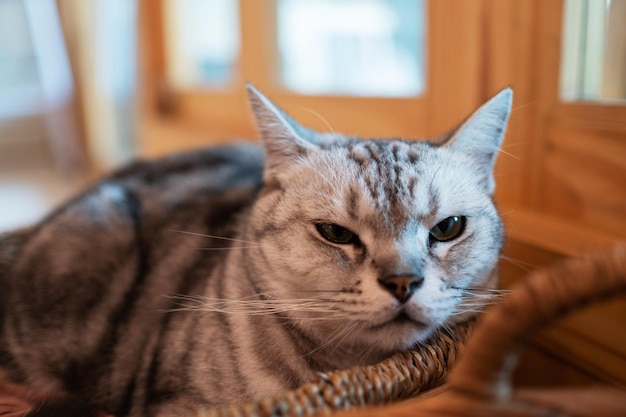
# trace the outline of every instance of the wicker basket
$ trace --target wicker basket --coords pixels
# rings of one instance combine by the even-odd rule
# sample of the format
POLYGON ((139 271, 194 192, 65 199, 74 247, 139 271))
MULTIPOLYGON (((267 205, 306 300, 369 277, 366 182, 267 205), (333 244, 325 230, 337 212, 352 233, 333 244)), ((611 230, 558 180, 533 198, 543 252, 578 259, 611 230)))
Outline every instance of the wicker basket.
POLYGON ((571 259, 556 267, 535 273, 516 291, 485 315, 473 333, 462 358, 451 374, 443 392, 438 395, 419 398, 389 407, 363 410, 341 415, 346 417, 351 416, 416 416, 420 417, 453 416, 476 417, 480 416, 527 417, 533 416, 626 417, 626 391, 608 387, 513 391, 509 379, 514 349, 522 343, 532 333, 551 321, 567 313, 601 299, 626 293, 626 244, 622 244, 580 259, 571 259))
POLYGON ((421 346, 405 353, 397 354, 379 364, 320 374, 317 380, 306 384, 297 389, 240 405, 198 411, 194 417, 233 417, 308 416, 352 409, 358 407, 386 404, 395 401, 411 398, 442 384, 449 368, 454 364, 471 328, 470 322, 452 328, 452 333, 440 333, 427 345, 421 346))

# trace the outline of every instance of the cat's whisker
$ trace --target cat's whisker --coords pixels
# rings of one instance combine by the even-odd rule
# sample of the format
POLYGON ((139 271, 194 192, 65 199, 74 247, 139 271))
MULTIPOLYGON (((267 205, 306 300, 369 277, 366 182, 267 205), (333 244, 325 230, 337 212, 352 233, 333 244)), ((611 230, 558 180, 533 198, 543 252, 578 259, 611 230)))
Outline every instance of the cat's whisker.
POLYGON ((523 159, 513 154, 503 150, 501 147, 483 146, 477 146, 477 148, 493 151, 506 155, 517 160, 521 160, 523 159))
POLYGON ((439 173, 441 169, 441 167, 438 167, 434 173, 429 184, 428 188, 429 192, 433 193, 432 192, 432 188, 433 184, 439 173))
POLYGON ((499 302, 503 299, 501 298, 485 298, 469 297, 461 300, 459 304, 460 305, 478 304, 481 305, 491 305, 499 302))
POLYGON ((327 337, 325 341, 321 343, 313 349, 311 351, 307 352, 306 356, 311 356, 321 350, 334 340, 334 339, 337 335, 343 331, 344 327, 347 323, 344 323, 343 326, 339 326, 327 337))
POLYGON ((293 312, 300 313, 310 313, 314 315, 303 317, 308 320, 334 320, 347 318, 349 314, 333 306, 334 300, 323 300, 306 298, 304 299, 237 299, 233 300, 217 299, 213 299, 206 297, 190 296, 181 295, 168 297, 180 300, 177 304, 179 308, 174 308, 168 311, 179 311, 183 310, 190 311, 213 312, 228 314, 255 315, 269 315, 293 312))
POLYGON ((466 288, 458 287, 450 287, 453 289, 461 291, 460 294, 456 295, 456 298, 464 298, 469 299, 473 298, 488 299, 500 299, 508 295, 512 291, 505 289, 479 288, 474 288, 470 287, 466 288))
POLYGON ((331 126, 328 121, 317 112, 310 108, 305 107, 301 107, 301 109, 310 113, 317 117, 320 120, 324 123, 331 132, 333 135, 333 139, 338 139, 338 136, 334 129, 331 126))
POLYGON ((532 272, 540 267, 537 266, 537 265, 530 263, 517 259, 512 258, 504 255, 500 255, 500 259, 501 259, 517 267, 528 273, 532 272))
POLYGON ((511 112, 515 112, 516 111, 527 107, 536 105, 537 101, 538 100, 534 100, 523 104, 521 104, 512 108, 511 111, 511 112))
POLYGON ((246 306, 250 307, 255 306, 269 307, 285 305, 297 305, 303 307, 314 305, 321 305, 319 301, 312 300, 308 298, 302 299, 278 300, 266 299, 268 300, 248 300, 240 299, 230 300, 215 298, 217 299, 203 298, 181 298, 181 300, 193 302, 196 305, 213 306, 217 305, 242 306, 246 306))
POLYGON ((495 300, 500 300, 508 295, 504 294, 478 294, 470 292, 467 292, 467 293, 460 295, 460 298, 464 300, 488 300, 486 301, 495 300))
POLYGON ((444 333, 450 337, 455 341, 456 341, 456 337, 453 330, 452 329, 448 323, 445 322, 441 324, 438 330, 443 333, 444 333))
POLYGON ((214 239, 230 241, 242 243, 254 244, 258 244, 258 242, 254 242, 240 239, 221 236, 193 232, 173 229, 167 229, 167 231, 172 232, 202 237, 214 239))
POLYGON ((456 306, 457 309, 477 309, 475 308, 481 309, 487 307, 492 304, 484 303, 470 303, 466 304, 461 304, 456 306))
MULTIPOLYGON (((351 293, 349 291, 339 290, 291 290, 254 293, 240 298, 228 299, 216 298, 201 296, 192 296, 193 299, 211 302, 257 302, 266 304, 275 303, 308 302, 338 302, 339 300, 331 297, 335 294, 351 293), (284 297, 285 294, 290 295, 294 293, 297 294, 330 294, 324 297, 317 296, 305 297, 292 297, 288 298, 284 297)), ((176 295, 167 297, 176 298, 179 296, 176 295)))
POLYGON ((282 312, 287 311, 310 312, 325 312, 336 313, 342 311, 335 308, 330 308, 329 306, 321 304, 289 304, 279 305, 251 304, 216 303, 202 303, 190 304, 178 303, 176 304, 184 308, 208 311, 233 312, 282 312))
POLYGON ((496 290, 490 291, 492 290, 478 289, 471 289, 467 288, 469 289, 464 289, 462 294, 477 294, 488 296, 497 296, 506 295, 510 292, 506 290, 496 290))
POLYGON ((462 315, 470 313, 477 314, 485 312, 483 311, 485 310, 477 309, 465 309, 467 310, 462 310, 456 311, 450 314, 451 316, 455 316, 462 315))
POLYGON ((459 287, 450 287, 456 289, 460 289, 472 291, 482 291, 486 292, 503 293, 508 293, 512 291, 509 289, 495 288, 475 287, 467 287, 463 288, 459 287))
POLYGON ((365 363, 369 362, 368 358, 372 353, 374 349, 374 345, 370 345, 367 349, 364 350, 362 354, 359 355, 359 363, 365 363))
POLYGON ((332 344, 334 347, 331 353, 332 354, 335 350, 348 335, 354 331, 358 323, 350 320, 337 327, 325 341, 321 343, 314 349, 307 354, 309 356, 322 350, 328 346, 332 344))
POLYGON ((323 300, 318 300, 307 298, 302 299, 273 299, 251 300, 235 299, 231 300, 221 299, 206 299, 202 301, 196 301, 200 304, 204 304, 208 305, 213 304, 246 305, 250 306, 254 305, 265 306, 296 305, 303 307, 311 305, 317 305, 324 304, 323 300))
POLYGON ((493 300, 495 301, 473 302, 475 303, 469 302, 461 303, 456 306, 456 308, 486 308, 493 305, 498 304, 498 300, 493 300))
POLYGON ((514 159, 521 161, 522 159, 522 158, 504 150, 501 148, 497 151, 500 153, 508 156, 514 159))
POLYGON ((506 217, 511 214, 513 213, 517 213, 519 210, 514 208, 504 211, 504 210, 500 212, 500 215, 504 217, 506 217))
MULTIPOLYGON (((185 307, 166 309, 165 312, 178 312, 182 311, 201 312, 213 312, 223 314, 249 316, 268 316, 286 312, 283 310, 241 310, 219 309, 213 309, 196 306, 187 306, 185 307)), ((300 318, 299 320, 310 321, 327 321, 347 319, 350 316, 343 314, 338 314, 334 311, 313 310, 313 312, 320 313, 325 313, 328 315, 320 316, 312 316, 300 318)))
POLYGON ((213 248, 209 247, 203 247, 197 248, 198 250, 209 251, 226 251, 234 249, 246 249, 263 248, 263 246, 259 245, 257 246, 249 246, 229 247, 217 247, 213 248))

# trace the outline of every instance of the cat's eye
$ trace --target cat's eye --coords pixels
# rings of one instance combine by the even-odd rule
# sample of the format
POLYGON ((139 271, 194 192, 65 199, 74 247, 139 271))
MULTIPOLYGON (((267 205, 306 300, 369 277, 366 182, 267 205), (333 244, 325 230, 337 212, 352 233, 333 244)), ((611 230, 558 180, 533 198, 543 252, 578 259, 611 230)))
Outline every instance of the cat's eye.
POLYGON ((356 243, 358 240, 357 235, 345 228, 334 224, 325 223, 315 224, 320 235, 325 239, 330 242, 338 244, 349 244, 356 243))
POLYGON ((440 222, 430 230, 430 238, 431 244, 433 241, 444 242, 455 239, 461 235, 465 229, 466 217, 462 216, 451 216, 440 222))

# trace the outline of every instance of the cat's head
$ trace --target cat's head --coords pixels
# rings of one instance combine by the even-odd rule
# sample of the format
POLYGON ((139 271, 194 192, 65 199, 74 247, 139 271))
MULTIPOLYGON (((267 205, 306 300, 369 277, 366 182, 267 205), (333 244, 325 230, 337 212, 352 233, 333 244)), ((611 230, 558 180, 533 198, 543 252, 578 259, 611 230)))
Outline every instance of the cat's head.
POLYGON ((277 303, 285 302, 284 314, 295 319, 299 327, 315 340, 385 354, 407 348, 425 339, 440 326, 466 319, 480 309, 488 298, 487 290, 495 285, 497 264, 503 240, 503 226, 493 203, 494 184, 492 170, 504 133, 511 107, 512 90, 505 89, 481 107, 452 132, 435 142, 381 139, 365 140, 332 133, 319 134, 298 124, 253 87, 249 85, 248 93, 266 151, 265 188, 253 210, 247 236, 258 243, 258 256, 250 257, 259 290, 277 303))

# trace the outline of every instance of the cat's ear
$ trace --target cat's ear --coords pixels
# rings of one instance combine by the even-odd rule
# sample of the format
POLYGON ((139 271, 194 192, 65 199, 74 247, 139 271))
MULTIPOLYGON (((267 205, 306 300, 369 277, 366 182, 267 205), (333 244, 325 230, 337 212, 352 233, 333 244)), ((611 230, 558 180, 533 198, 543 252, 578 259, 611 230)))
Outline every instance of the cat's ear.
POLYGON ((314 132, 300 125, 272 102, 255 87, 251 83, 247 83, 246 88, 249 101, 255 117, 257 128, 266 151, 266 176, 280 171, 295 160, 318 147, 314 132))
POLYGON ((490 193, 494 192, 495 185, 493 177, 493 167, 503 139, 511 111, 513 92, 511 88, 507 87, 494 96, 480 107, 455 129, 440 140, 438 144, 445 147, 449 147, 469 155, 484 169, 488 180, 487 186, 490 193))

